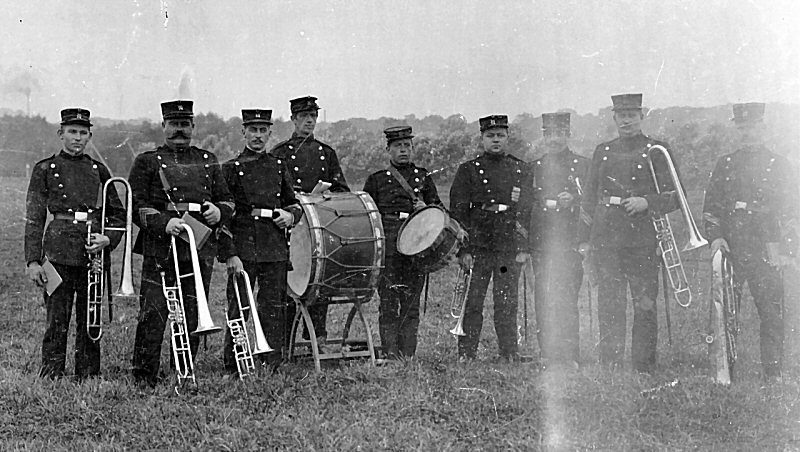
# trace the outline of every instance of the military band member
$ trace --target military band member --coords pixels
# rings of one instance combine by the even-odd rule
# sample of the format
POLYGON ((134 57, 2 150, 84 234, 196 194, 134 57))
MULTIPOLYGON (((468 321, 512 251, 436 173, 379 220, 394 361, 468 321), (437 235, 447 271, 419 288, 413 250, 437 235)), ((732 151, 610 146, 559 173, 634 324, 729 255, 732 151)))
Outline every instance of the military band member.
POLYGON ((517 341, 517 288, 520 266, 528 257, 527 231, 522 227, 530 222, 532 180, 528 166, 520 160, 507 153, 508 135, 508 120, 506 115, 492 115, 479 120, 484 154, 459 166, 450 191, 451 215, 468 231, 469 239, 459 254, 462 266, 472 269, 473 274, 466 301, 463 324, 465 336, 459 337, 458 350, 460 359, 475 359, 483 321, 483 304, 489 282, 493 279, 494 320, 501 359, 519 360, 517 341))
MULTIPOLYGON (((75 305, 76 332, 75 347, 75 375, 78 380, 100 373, 100 342, 91 340, 87 333, 88 274, 91 254, 113 249, 121 240, 121 232, 116 231, 101 235, 102 187, 111 176, 109 170, 104 165, 85 154, 84 150, 92 135, 89 110, 76 108, 61 110, 61 124, 58 135, 62 143, 62 151, 37 163, 33 169, 27 193, 25 241, 26 274, 38 286, 43 289, 47 282, 47 275, 42 267, 45 258, 51 263, 63 280, 50 297, 44 292, 44 301, 47 313, 47 325, 42 344, 42 366, 39 375, 54 378, 64 376, 68 334, 73 301, 75 305), (54 216, 45 229, 48 212, 54 216)), ((108 203, 106 209, 106 227, 124 227, 125 211, 114 188, 111 184, 108 189, 108 203)))
MULTIPOLYGON (((168 312, 161 281, 163 271, 167 286, 175 286, 175 274, 170 236, 178 236, 183 229, 180 225, 185 222, 180 218, 186 213, 213 230, 208 240, 197 252, 203 284, 207 295, 213 267, 213 261, 217 254, 216 226, 229 219, 233 212, 234 204, 216 157, 213 153, 190 145, 194 127, 193 101, 180 100, 161 103, 163 119, 162 126, 166 143, 153 151, 144 152, 136 157, 129 178, 133 196, 134 222, 140 229, 133 251, 144 255, 142 267, 140 305, 133 357, 133 375, 137 381, 154 386, 158 380, 160 353, 168 312)), ((186 320, 190 332, 197 328, 197 303, 194 278, 182 278, 181 282, 186 320)), ((192 272, 191 256, 187 241, 176 239, 180 273, 184 275, 192 272)), ((190 335, 191 351, 196 358, 199 340, 195 335, 190 335)))
POLYGON ((534 178, 534 208, 531 213, 530 240, 535 279, 535 308, 537 323, 537 332, 542 364, 563 364, 577 366, 580 358, 578 296, 583 276, 582 257, 577 250, 578 244, 577 227, 580 220, 580 204, 582 192, 588 170, 588 159, 569 150, 568 141, 570 134, 570 114, 565 112, 542 114, 543 142, 546 154, 532 163, 534 178))
POLYGON ((636 371, 650 373, 656 366, 657 328, 657 302, 660 260, 657 254, 657 242, 652 216, 665 214, 677 209, 678 205, 666 160, 657 154, 652 159, 661 190, 659 195, 648 166, 648 149, 655 144, 668 148, 667 144, 647 137, 641 131, 643 116, 641 94, 612 95, 614 118, 619 137, 595 148, 581 206, 591 219, 591 225, 582 222, 579 226, 580 250, 584 255, 591 250, 597 272, 599 325, 600 335, 599 350, 601 363, 621 367, 623 363, 626 332, 627 292, 629 288, 633 302, 632 357, 633 367, 636 371))
MULTIPOLYGON (((234 158, 223 164, 223 174, 236 204, 235 213, 227 227, 232 235, 220 234, 219 260, 226 263, 229 275, 227 290, 229 318, 239 318, 238 302, 233 285, 237 280, 236 273, 246 270, 255 291, 256 282, 258 286, 256 303, 263 330, 269 344, 275 351, 264 357, 266 362, 275 367, 280 362, 282 345, 285 339, 286 311, 284 306, 289 252, 285 231, 303 215, 296 199, 284 160, 267 152, 265 147, 270 135, 272 110, 242 110, 242 131, 245 141, 245 148, 234 158)), ((237 373, 237 365, 233 350, 233 342, 230 330, 225 333, 223 360, 226 372, 237 373)), ((245 288, 239 291, 246 305, 245 288)), ((246 310, 245 319, 250 314, 246 310)))
MULTIPOLYGON (((270 152, 285 161, 295 191, 306 193, 311 193, 320 182, 329 183, 331 192, 345 192, 350 191, 341 168, 335 151, 328 145, 316 139, 313 133, 317 124, 319 107, 316 102, 317 98, 310 96, 290 100, 291 118, 294 125, 294 131, 291 138, 275 146, 270 152)), ((324 346, 327 338, 326 324, 327 320, 327 304, 319 303, 308 308, 313 323, 318 343, 324 346)), ((291 323, 295 305, 290 304, 288 318, 291 323)), ((292 329, 290 324, 287 329, 292 329)))
POLYGON ((796 205, 797 188, 787 159, 769 150, 765 144, 764 103, 747 103, 733 105, 733 119, 738 135, 740 147, 735 152, 723 156, 718 160, 705 195, 704 210, 704 225, 707 239, 711 242, 712 255, 720 249, 729 252, 733 265, 735 291, 739 297, 746 281, 760 317, 760 346, 763 375, 767 381, 779 379, 781 374, 784 339, 782 261, 797 254, 797 210, 791 206, 796 205))
POLYGON ((397 237, 400 227, 413 211, 429 205, 442 205, 436 187, 427 170, 412 163, 413 143, 412 127, 408 126, 398 126, 384 129, 390 159, 389 166, 370 175, 365 182, 364 189, 376 203, 380 212, 386 241, 385 256, 385 267, 381 273, 378 290, 380 298, 379 325, 382 347, 387 357, 393 359, 400 356, 411 357, 416 353, 420 297, 426 274, 415 267, 412 259, 397 252, 397 237), (406 184, 401 183, 398 178, 402 178, 406 184))

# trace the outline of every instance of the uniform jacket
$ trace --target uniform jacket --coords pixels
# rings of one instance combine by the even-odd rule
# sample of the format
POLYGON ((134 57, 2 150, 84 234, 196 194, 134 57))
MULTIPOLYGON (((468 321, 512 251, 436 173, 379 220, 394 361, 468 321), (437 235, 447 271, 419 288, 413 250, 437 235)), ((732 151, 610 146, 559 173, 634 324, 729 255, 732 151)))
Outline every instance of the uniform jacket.
POLYGON ((532 205, 533 180, 529 166, 512 155, 506 154, 497 155, 485 153, 478 157, 461 164, 456 173, 450 192, 450 205, 451 215, 465 228, 469 235, 468 244, 462 249, 462 253, 477 249, 500 252, 528 251, 528 238, 520 233, 517 223, 522 226, 529 224, 532 205), (489 211, 485 208, 499 204, 508 206, 507 210, 500 212, 489 211), (517 203, 512 201, 512 191, 515 187, 520 189, 520 197, 517 203))
MULTIPOLYGON (((52 262, 64 265, 83 266, 90 262, 85 248, 88 232, 87 223, 55 218, 45 228, 48 212, 54 215, 81 212, 88 213, 93 222, 91 226, 93 232, 100 232, 100 220, 102 208, 101 191, 104 183, 111 177, 108 169, 101 163, 84 154, 73 156, 63 151, 37 163, 33 169, 27 193, 26 209, 25 252, 26 263, 41 262, 45 256, 52 262)), ((122 228, 125 224, 125 211, 113 186, 108 187, 106 226, 122 228)), ((110 231, 106 233, 112 242, 106 249, 113 250, 122 238, 122 231, 110 231)))
MULTIPOLYGON (((626 248, 631 247, 655 248, 657 244, 654 226, 651 219, 653 215, 663 215, 676 209, 678 205, 666 160, 658 154, 654 154, 653 161, 661 193, 657 193, 655 184, 649 168, 647 156, 649 147, 659 145, 669 149, 666 143, 654 140, 640 133, 631 137, 621 137, 599 145, 594 151, 582 201, 582 207, 591 219, 591 225, 581 222, 579 226, 579 237, 581 242, 590 241, 594 247, 626 248), (623 206, 605 202, 611 197, 627 198, 632 197, 643 197, 648 201, 648 211, 635 216, 629 216, 623 206)), ((670 151, 674 163, 677 169, 677 163, 670 151)))
POLYGON ((577 231, 580 218, 580 205, 582 197, 578 189, 579 183, 584 190, 590 161, 566 148, 562 152, 546 154, 532 163, 532 168, 534 179, 534 204, 531 214, 531 224, 529 230, 530 243, 532 251, 542 251, 549 249, 559 252, 576 248, 578 240, 577 231), (574 198, 571 208, 559 208, 555 203, 560 192, 569 192, 574 198))
MULTIPOLYGON (((397 234, 405 219, 399 219, 399 213, 409 213, 413 212, 414 201, 411 196, 398 182, 388 169, 384 169, 369 175, 362 190, 370 195, 377 205, 382 217, 382 222, 386 239, 386 255, 390 256, 396 254, 396 246, 397 234)), ((389 163, 397 169, 417 195, 427 205, 443 206, 434 183, 428 172, 425 168, 418 167, 412 163, 400 166, 389 163)))
POLYGON ((285 231, 276 226, 271 218, 257 217, 252 215, 252 209, 284 209, 293 215, 295 223, 303 214, 296 198, 283 160, 266 152, 258 153, 246 148, 237 156, 222 165, 223 174, 236 205, 235 212, 228 225, 229 232, 233 235, 220 234, 219 261, 224 262, 234 255, 243 260, 254 262, 276 262, 288 260, 288 246, 285 231))
POLYGON ((796 209, 798 190, 787 159, 761 147, 753 149, 742 149, 719 159, 714 170, 706 193, 704 205, 704 225, 706 237, 710 242, 718 238, 725 238, 733 253, 749 255, 758 258, 764 257, 766 242, 782 242, 782 251, 788 255, 794 255, 797 250, 796 226, 798 214, 796 209))
MULTIPOLYGON (((210 227, 214 232, 198 254, 202 259, 216 257, 216 227, 228 221, 234 209, 233 199, 229 191, 216 157, 213 153, 193 146, 185 150, 173 151, 164 144, 155 150, 137 155, 130 173, 129 181, 133 194, 134 222, 140 229, 133 251, 144 255, 164 259, 169 256, 171 236, 164 231, 170 218, 179 218, 183 214, 167 210, 170 201, 176 203, 201 203, 209 201, 217 206, 221 213, 221 222, 214 226, 208 225, 200 212, 191 212, 193 217, 210 227), (170 187, 168 200, 158 169, 162 170, 170 187)), ((178 239, 179 247, 179 259, 189 260, 188 248, 183 240, 178 239)))
POLYGON ((269 153, 285 160, 294 189, 301 192, 310 193, 319 181, 331 183, 330 192, 345 192, 350 191, 339 163, 336 153, 330 146, 315 139, 313 135, 302 138, 293 133, 291 138, 275 146, 269 153))

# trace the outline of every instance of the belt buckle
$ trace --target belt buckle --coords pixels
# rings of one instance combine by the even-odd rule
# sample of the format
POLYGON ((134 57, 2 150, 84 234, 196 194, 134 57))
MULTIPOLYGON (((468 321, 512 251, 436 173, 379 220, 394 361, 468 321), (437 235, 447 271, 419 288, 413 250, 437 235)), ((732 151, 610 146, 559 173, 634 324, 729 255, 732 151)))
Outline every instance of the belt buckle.
POLYGON ((609 198, 609 204, 612 205, 621 205, 621 197, 616 196, 612 196, 610 197, 609 198))
POLYGON ((745 202, 740 201, 736 201, 734 206, 734 210, 736 210, 743 209, 741 210, 747 209, 747 203, 745 202))
POLYGON ((84 222, 88 220, 88 213, 86 212, 75 212, 74 215, 74 220, 84 222))
POLYGON ((398 215, 399 219, 403 220, 409 217, 409 213, 405 212, 399 212, 398 215))
POLYGON ((552 199, 546 199, 545 202, 545 207, 548 208, 553 208, 557 207, 557 201, 552 199))
POLYGON ((200 212, 201 210, 201 204, 197 203, 193 203, 189 202, 187 206, 187 211, 192 212, 200 212))

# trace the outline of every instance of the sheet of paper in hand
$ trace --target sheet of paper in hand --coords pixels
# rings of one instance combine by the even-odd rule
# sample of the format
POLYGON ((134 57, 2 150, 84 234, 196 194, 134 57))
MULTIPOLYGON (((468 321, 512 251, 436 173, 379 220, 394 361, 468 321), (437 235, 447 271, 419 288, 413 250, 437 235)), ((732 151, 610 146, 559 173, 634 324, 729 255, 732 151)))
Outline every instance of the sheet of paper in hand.
MULTIPOLYGON (((187 212, 182 216, 182 220, 191 227, 195 238, 197 250, 203 249, 202 248, 208 239, 211 233, 211 229, 193 217, 187 212)), ((179 236, 179 237, 188 243, 188 235, 184 229, 179 236)))
POLYGON ((54 292, 60 285, 62 283, 62 279, 53 265, 49 261, 48 259, 45 259, 41 266, 45 273, 47 281, 45 285, 45 290, 50 297, 54 292))
POLYGON ((330 188, 332 184, 328 182, 318 181, 317 185, 316 185, 312 191, 312 193, 317 194, 322 193, 330 188))

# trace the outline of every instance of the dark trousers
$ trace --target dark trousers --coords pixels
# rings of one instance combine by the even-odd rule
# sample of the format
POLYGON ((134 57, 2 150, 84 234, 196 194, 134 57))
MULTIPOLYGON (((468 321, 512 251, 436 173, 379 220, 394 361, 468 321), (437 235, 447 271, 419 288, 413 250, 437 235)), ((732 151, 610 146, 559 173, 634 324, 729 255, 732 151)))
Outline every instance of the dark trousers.
POLYGON ((483 321, 483 305, 489 282, 493 280, 494 322, 498 341, 500 355, 504 357, 512 357, 516 355, 518 350, 517 337, 517 312, 518 306, 517 293, 520 265, 515 260, 516 252, 495 252, 484 250, 478 250, 473 253, 474 260, 471 283, 468 293, 464 316, 463 328, 466 335, 459 337, 458 346, 459 356, 476 357, 483 321))
POLYGON ((54 378, 63 376, 65 371, 67 342, 73 301, 77 295, 76 310, 75 374, 78 379, 94 375, 98 375, 100 371, 100 341, 96 342, 89 339, 86 328, 87 312, 87 268, 80 266, 69 266, 52 263, 63 281, 51 296, 44 295, 47 317, 47 326, 42 343, 42 367, 40 371, 40 376, 54 378))
POLYGON ((571 250, 559 249, 538 253, 534 261, 535 287, 535 307, 537 327, 537 337, 542 359, 551 362, 578 362, 580 355, 578 298, 583 276, 582 258, 580 254, 571 250))
POLYGON ((747 283, 757 309, 760 321, 760 349, 763 372, 765 377, 776 377, 781 375, 784 338, 783 301, 783 282, 780 270, 759 259, 753 258, 749 259, 739 258, 734 254, 733 264, 734 274, 734 288, 736 296, 740 299, 745 281, 747 283))
POLYGON ((655 249, 643 248, 623 248, 619 249, 601 248, 595 251, 595 262, 598 278, 598 310, 600 337, 599 348, 601 363, 622 366, 624 357, 626 329, 627 290, 630 288, 634 311, 631 352, 633 369, 644 372, 653 372, 656 362, 657 332, 657 318, 656 301, 659 288, 658 283, 659 261, 655 249))
POLYGON ((380 297, 379 314, 379 328, 383 350, 388 356, 393 357, 398 355, 409 356, 414 356, 417 344, 417 334, 419 325, 420 295, 424 284, 425 274, 414 270, 411 259, 401 255, 397 254, 386 258, 385 267, 381 275, 378 287, 378 292, 380 297))
MULTIPOLYGON (((162 287, 161 271, 163 270, 167 287, 175 286, 175 274, 172 256, 165 260, 158 260, 150 255, 143 258, 141 283, 140 306, 132 360, 134 377, 152 384, 156 383, 160 366, 160 357, 163 335, 168 319, 168 309, 162 287)), ((181 287, 183 295, 184 314, 187 327, 192 355, 196 362, 199 341, 199 337, 190 333, 197 328, 197 300, 195 288, 194 276, 181 278, 181 287)), ((200 259, 199 265, 206 296, 207 296, 213 269, 213 259, 200 259)), ((192 273, 191 261, 179 262, 180 274, 192 273)))
MULTIPOLYGON (((281 358, 281 350, 284 349, 287 335, 286 326, 287 322, 286 318, 287 312, 285 301, 287 262, 264 262, 242 261, 244 269, 248 274, 254 293, 257 284, 258 289, 255 302, 262 329, 269 346, 276 351, 256 356, 264 362, 277 364, 281 358)), ((238 280, 240 297, 243 306, 249 305, 243 278, 229 274, 227 286, 228 319, 240 318, 239 306, 234 288, 234 279, 238 280)), ((237 372, 237 367, 233 349, 233 340, 230 328, 226 328, 223 353, 223 361, 226 371, 233 373, 237 372)), ((255 338, 252 333, 253 328, 248 328, 249 340, 252 348, 255 343, 255 338)), ((251 310, 245 310, 244 315, 245 321, 249 320, 251 310)))

